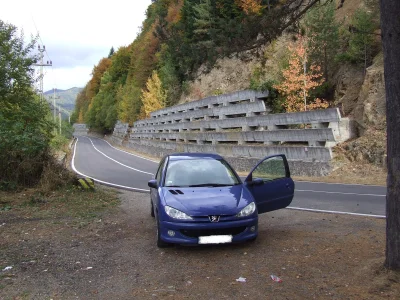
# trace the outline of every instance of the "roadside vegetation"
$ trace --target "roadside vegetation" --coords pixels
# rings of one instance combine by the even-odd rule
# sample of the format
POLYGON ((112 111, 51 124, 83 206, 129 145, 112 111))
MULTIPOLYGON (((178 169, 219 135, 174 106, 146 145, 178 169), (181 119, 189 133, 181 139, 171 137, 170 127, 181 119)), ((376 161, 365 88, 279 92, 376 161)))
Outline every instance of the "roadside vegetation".
MULTIPOLYGON (((260 90, 268 89, 272 93, 268 102, 274 112, 295 111, 322 108, 333 105, 333 87, 332 78, 337 69, 338 63, 349 63, 365 69, 372 64, 372 59, 380 49, 380 43, 374 34, 379 25, 378 0, 364 0, 364 4, 350 19, 340 20, 335 19, 336 1, 302 0, 288 0, 284 1, 266 0, 227 1, 223 0, 160 0, 154 2, 148 7, 141 31, 130 45, 113 50, 94 67, 91 79, 78 96, 72 119, 80 123, 87 123, 91 128, 106 132, 112 131, 117 120, 130 123, 146 117, 152 111, 177 104, 182 94, 190 93, 189 82, 199 74, 210 71, 219 58, 237 56, 245 60, 249 55, 262 55, 262 64, 253 70, 253 75, 248 84, 249 88, 260 90), (277 38, 284 33, 291 37, 292 41, 288 50, 279 57, 276 68, 272 70, 265 67, 277 38), (302 5, 290 5, 294 3, 302 5)), ((211 95, 204 95, 199 92, 196 97, 200 98, 211 95)), ((222 90, 216 90, 214 94, 222 94, 222 90)))
MULTIPOLYGON (((53 166, 55 163, 51 152, 64 147, 71 132, 70 126, 64 125, 64 135, 54 134, 55 124, 52 119, 48 104, 38 95, 34 89, 35 82, 33 65, 39 58, 32 53, 36 43, 35 38, 25 47, 23 39, 23 35, 19 35, 15 26, 0 21, 0 43, 1 47, 0 88, 1 107, 0 112, 0 190, 15 190, 19 188, 37 186, 53 166)), ((65 176, 60 174, 63 182, 65 176)), ((57 182, 57 176, 53 179, 57 182)))
POLYGON ((22 213, 45 214, 52 211, 69 217, 73 213, 89 214, 101 207, 112 206, 115 199, 107 193, 100 192, 92 193, 86 193, 80 190, 75 184, 76 180, 75 175, 55 159, 58 153, 68 154, 69 150, 68 146, 72 139, 72 126, 64 120, 59 128, 59 120, 54 120, 46 101, 41 98, 34 89, 35 80, 33 66, 38 58, 32 53, 36 43, 34 38, 28 45, 24 45, 23 35, 19 34, 17 28, 0 20, 0 156, 0 212, 14 210, 22 213))
POLYGON ((0 210, 2 213, 2 222, 6 222, 15 219, 23 218, 28 219, 43 219, 46 223, 59 222, 64 219, 68 219, 72 223, 80 227, 88 224, 96 218, 100 217, 103 212, 119 204, 117 194, 113 189, 102 188, 98 191, 83 191, 78 185, 66 185, 61 188, 54 189, 49 193, 42 189, 35 188, 22 190, 17 193, 12 193, 0 191, 0 210))

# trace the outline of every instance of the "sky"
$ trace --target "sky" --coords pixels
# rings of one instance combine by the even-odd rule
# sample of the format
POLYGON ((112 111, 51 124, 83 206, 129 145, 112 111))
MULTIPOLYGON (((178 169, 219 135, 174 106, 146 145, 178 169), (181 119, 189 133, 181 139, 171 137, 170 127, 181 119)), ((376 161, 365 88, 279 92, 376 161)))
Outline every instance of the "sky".
POLYGON ((23 30, 26 42, 30 41, 31 35, 39 34, 40 38, 38 42, 46 47, 44 62, 52 60, 52 67, 45 67, 44 86, 44 92, 55 88, 64 90, 74 87, 84 87, 90 79, 93 68, 101 58, 108 56, 111 46, 116 50, 122 46, 126 46, 134 41, 144 20, 147 7, 151 4, 151 0, 119 0, 105 1, 71 0, 67 1, 31 0, 13 0, 3 1, 0 11, 0 20, 15 25, 19 30, 23 30))

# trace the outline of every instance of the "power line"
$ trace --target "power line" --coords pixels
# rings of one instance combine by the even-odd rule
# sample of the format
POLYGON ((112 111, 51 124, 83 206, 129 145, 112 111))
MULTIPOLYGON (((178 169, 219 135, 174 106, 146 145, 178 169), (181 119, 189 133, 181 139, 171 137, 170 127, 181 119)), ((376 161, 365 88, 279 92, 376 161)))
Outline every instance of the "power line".
POLYGON ((38 46, 38 50, 40 53, 40 62, 38 63, 32 64, 35 66, 39 66, 40 68, 40 77, 39 75, 40 87, 39 89, 40 93, 40 100, 42 101, 44 96, 43 95, 43 80, 44 76, 43 71, 44 70, 43 67, 45 67, 52 66, 52 62, 50 59, 50 64, 48 60, 46 63, 43 60, 44 56, 43 52, 45 52, 45 45, 41 45, 43 46, 41 48, 39 44, 38 46))
MULTIPOLYGON (((37 35, 42 45, 44 45, 43 40, 41 38, 40 33, 38 29, 34 19, 33 16, 31 16, 32 20, 33 23, 37 33, 37 35)), ((57 88, 56 78, 53 66, 51 64, 51 68, 53 77, 52 76, 53 82, 53 88, 57 88)), ((45 48, 44 46, 44 51, 46 54, 50 62, 52 62, 52 60, 49 54, 45 48)))
MULTIPOLYGON (((41 48, 38 44, 38 49, 41 54, 40 55, 40 63, 38 64, 33 64, 36 66, 40 66, 40 97, 42 101, 44 96, 43 87, 43 78, 44 76, 43 71, 43 67, 45 67, 50 66, 52 70, 53 76, 53 81, 54 85, 53 92, 53 98, 49 97, 49 100, 53 100, 53 118, 56 126, 54 129, 56 134, 57 129, 55 128, 57 127, 56 122, 56 109, 57 111, 56 99, 60 99, 60 97, 56 95, 57 86, 56 83, 56 79, 54 69, 53 67, 51 58, 44 45, 43 40, 42 40, 38 29, 34 20, 33 16, 32 15, 32 20, 36 30, 37 34, 42 45, 42 47, 41 48), (44 56, 43 52, 44 54, 45 52, 49 60, 45 64, 43 60, 44 56)), ((62 121, 61 112, 61 107, 62 106, 58 105, 59 125, 59 131, 61 135, 61 119, 62 121)), ((69 123, 70 121, 70 114, 67 110, 66 112, 68 113, 69 117, 69 123)))

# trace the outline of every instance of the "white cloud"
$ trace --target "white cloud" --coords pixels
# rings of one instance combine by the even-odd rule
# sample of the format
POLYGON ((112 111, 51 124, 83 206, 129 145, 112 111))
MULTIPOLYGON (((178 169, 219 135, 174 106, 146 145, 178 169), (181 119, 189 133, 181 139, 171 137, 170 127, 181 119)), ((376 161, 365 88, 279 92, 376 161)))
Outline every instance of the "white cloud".
POLYGON ((23 30, 26 38, 36 34, 38 29, 42 41, 46 48, 48 55, 43 59, 46 61, 52 59, 53 68, 46 67, 46 74, 44 78, 44 91, 50 90, 54 87, 60 89, 66 89, 74 87, 82 87, 89 81, 91 71, 101 58, 107 56, 112 45, 116 51, 121 46, 126 46, 133 42, 145 17, 145 12, 151 0, 131 1, 122 0, 104 1, 84 1, 72 0, 68 1, 30 0, 13 0, 2 3, 0 11, 0 19, 5 22, 10 23, 23 30))

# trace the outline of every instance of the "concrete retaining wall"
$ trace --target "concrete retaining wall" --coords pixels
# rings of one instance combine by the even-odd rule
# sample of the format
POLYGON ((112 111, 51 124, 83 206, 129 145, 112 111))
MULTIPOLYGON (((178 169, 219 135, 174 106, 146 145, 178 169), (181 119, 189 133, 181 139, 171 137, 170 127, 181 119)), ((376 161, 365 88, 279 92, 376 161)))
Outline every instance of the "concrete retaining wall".
POLYGON ((73 136, 86 136, 88 133, 89 129, 86 124, 78 123, 74 123, 76 124, 73 124, 74 131, 73 136))
MULTIPOLYGON (((195 152, 200 153, 205 152, 218 153, 224 156, 230 156, 240 158, 262 158, 269 155, 280 154, 285 154, 289 159, 309 161, 320 161, 329 162, 332 154, 330 148, 322 147, 317 147, 295 146, 290 147, 280 146, 271 146, 267 147, 263 146, 250 146, 228 145, 202 145, 183 143, 165 142, 150 140, 140 140, 130 139, 127 145, 131 148, 157 157, 161 157, 168 153, 181 152, 195 152)), ((122 139, 115 138, 113 141, 117 144, 122 144, 122 139)))
POLYGON ((112 135, 120 138, 123 139, 127 136, 129 128, 129 124, 120 122, 121 121, 117 121, 116 126, 115 124, 114 130, 112 135))
POLYGON ((264 102, 259 100, 259 101, 233 105, 201 109, 168 115, 135 122, 135 127, 142 127, 150 125, 157 125, 170 124, 178 122, 188 122, 195 121, 200 119, 207 120, 214 118, 221 119, 225 119, 230 117, 246 115, 244 116, 251 116, 257 114, 263 113, 267 111, 264 102))
POLYGON ((193 110, 208 108, 212 108, 220 106, 227 106, 231 104, 235 104, 239 102, 253 102, 257 99, 264 99, 268 97, 269 93, 267 92, 259 92, 251 90, 243 90, 245 91, 240 91, 223 95, 213 96, 196 101, 186 103, 163 109, 150 113, 150 118, 158 118, 164 116, 186 112, 193 110))
MULTIPOLYGON (((179 152, 198 152, 217 153, 221 155, 234 167, 236 171, 243 172, 250 171, 260 159, 268 155, 283 154, 293 159, 289 159, 289 164, 292 175, 301 176, 323 176, 328 175, 331 170, 328 158, 331 156, 330 149, 323 147, 258 147, 218 145, 214 146, 211 145, 179 144, 171 142, 143 141, 130 140, 127 146, 136 151, 160 158, 167 154, 179 152)), ((118 143, 118 138, 113 138, 113 142, 118 143)))
POLYGON ((155 119, 140 120, 142 121, 135 122, 132 132, 160 132, 161 129, 164 132, 171 130, 177 131, 199 129, 218 129, 241 128, 244 126, 249 127, 250 130, 263 129, 267 129, 272 130, 277 129, 277 126, 292 125, 311 125, 321 127, 329 127, 329 123, 341 122, 340 112, 335 108, 303 112, 278 114, 269 114, 258 116, 231 118, 219 120, 197 120, 194 122, 172 122, 173 118, 168 121, 161 124, 155 119))
POLYGON ((171 141, 182 142, 193 142, 199 144, 210 143, 214 144, 227 143, 232 143, 240 145, 257 142, 262 143, 266 145, 270 145, 274 143, 293 142, 302 142, 307 141, 308 145, 313 146, 318 143, 324 146, 326 141, 334 142, 335 138, 331 128, 326 128, 324 129, 302 129, 290 130, 258 131, 236 132, 191 132, 187 133, 183 132, 179 133, 134 133, 130 135, 130 139, 147 139, 171 141))
POLYGON ((269 94, 246 90, 234 93, 212 97, 159 110, 152 113, 149 119, 136 121, 131 129, 125 124, 118 122, 115 128, 112 139, 116 144, 121 144, 129 137, 127 146, 141 152, 160 157, 168 153, 179 152, 211 152, 218 153, 230 160, 237 170, 247 170, 257 161, 265 156, 284 153, 292 165, 293 175, 325 175, 330 171, 329 162, 332 158, 331 147, 352 137, 350 120, 341 118, 339 110, 335 108, 294 113, 276 114, 270 114, 270 109, 265 106, 264 100, 269 94))

